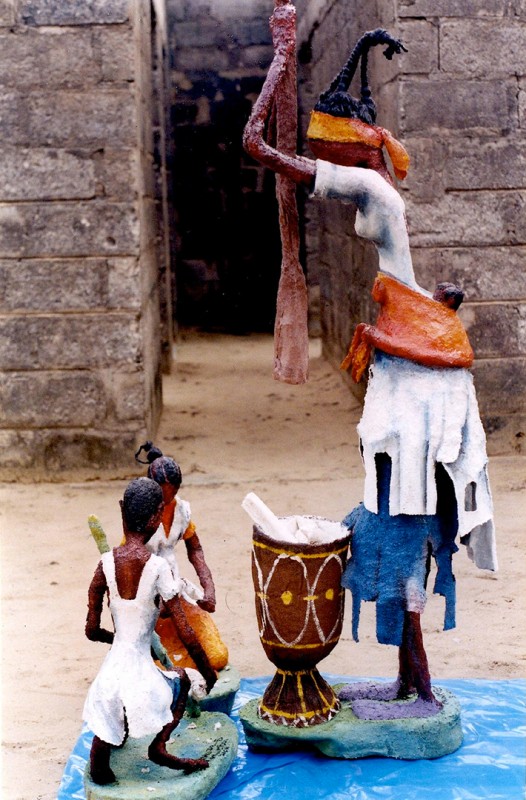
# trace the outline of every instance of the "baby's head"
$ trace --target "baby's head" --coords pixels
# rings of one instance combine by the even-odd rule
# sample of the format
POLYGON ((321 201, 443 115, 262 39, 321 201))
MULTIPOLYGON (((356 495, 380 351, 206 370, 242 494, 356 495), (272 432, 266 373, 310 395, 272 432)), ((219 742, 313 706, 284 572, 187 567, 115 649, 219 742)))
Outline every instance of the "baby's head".
POLYGON ((459 287, 454 284, 448 282, 438 283, 433 294, 433 298, 455 311, 459 308, 464 298, 464 293, 459 287))

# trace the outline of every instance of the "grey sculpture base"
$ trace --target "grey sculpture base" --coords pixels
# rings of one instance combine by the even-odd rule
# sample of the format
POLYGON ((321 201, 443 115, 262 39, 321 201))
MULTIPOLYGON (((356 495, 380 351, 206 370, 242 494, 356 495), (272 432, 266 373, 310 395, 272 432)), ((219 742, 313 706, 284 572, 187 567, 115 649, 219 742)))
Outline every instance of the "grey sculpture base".
POLYGON ((166 747, 170 753, 183 758, 207 758, 210 764, 207 769, 186 775, 183 771, 170 769, 156 765, 147 758, 147 751, 152 738, 133 740, 129 738, 123 747, 112 751, 111 765, 118 782, 103 787, 93 783, 89 775, 89 762, 86 770, 84 783, 87 800, 204 800, 227 773, 237 753, 238 739, 237 730, 233 721, 223 714, 204 712, 197 718, 184 717, 166 747))
MULTIPOLYGON (((392 720, 362 720, 356 717, 348 703, 343 702, 341 711, 330 721, 306 728, 295 728, 278 725, 260 719, 257 714, 259 700, 252 700, 240 709, 240 716, 248 746, 256 752, 273 752, 290 749, 305 749, 310 747, 331 758, 350 759, 377 756, 411 760, 438 758, 453 752, 460 747, 463 738, 460 717, 460 706, 456 698, 445 689, 432 687, 436 697, 444 706, 436 715, 425 718, 414 718, 408 717, 392 720)), ((341 687, 334 687, 336 691, 341 687)), ((400 703, 404 701, 390 701, 400 703)))
POLYGON ((228 715, 231 713, 236 694, 240 686, 240 676, 238 671, 233 667, 229 665, 218 673, 218 678, 209 695, 199 702, 199 706, 203 711, 220 712, 228 715))

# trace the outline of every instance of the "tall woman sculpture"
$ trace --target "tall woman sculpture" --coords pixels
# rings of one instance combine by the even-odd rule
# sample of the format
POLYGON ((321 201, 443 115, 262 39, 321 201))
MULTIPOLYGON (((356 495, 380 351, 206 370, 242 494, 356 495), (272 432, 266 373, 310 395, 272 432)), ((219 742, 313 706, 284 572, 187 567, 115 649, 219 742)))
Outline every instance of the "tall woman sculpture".
POLYGON ((307 184, 315 198, 339 200, 356 206, 355 233, 375 243, 379 257, 379 272, 372 294, 381 307, 376 325, 359 325, 345 366, 352 366, 353 377, 359 379, 375 349, 362 418, 358 427, 366 475, 364 502, 345 519, 352 533, 351 558, 342 582, 353 592, 353 635, 357 638, 360 604, 364 599, 377 602, 377 637, 380 642, 399 645, 399 674, 394 684, 347 686, 341 696, 352 701, 354 713, 366 719, 432 715, 441 708, 433 694, 420 623, 431 556, 438 566, 434 590, 446 599, 445 629, 454 627, 455 587, 451 561, 457 535, 478 567, 496 570, 492 506, 486 469, 485 439, 469 368, 474 356, 456 310, 462 294, 449 285, 440 285, 433 296, 418 285, 413 271, 403 201, 394 187, 381 150, 385 145, 397 177, 403 178, 410 162, 406 152, 388 131, 375 125, 376 111, 367 82, 367 50, 377 44, 388 45, 384 54, 388 59, 405 48, 382 29, 366 33, 313 112, 307 136, 316 160, 284 152, 266 142, 265 132, 288 60, 295 58, 295 10, 293 4, 277 0, 271 23, 276 55, 245 131, 244 146, 255 159, 296 183, 307 184), (361 60, 361 98, 352 98, 346 91, 361 60), (415 696, 413 703, 393 704, 385 701, 415 696))

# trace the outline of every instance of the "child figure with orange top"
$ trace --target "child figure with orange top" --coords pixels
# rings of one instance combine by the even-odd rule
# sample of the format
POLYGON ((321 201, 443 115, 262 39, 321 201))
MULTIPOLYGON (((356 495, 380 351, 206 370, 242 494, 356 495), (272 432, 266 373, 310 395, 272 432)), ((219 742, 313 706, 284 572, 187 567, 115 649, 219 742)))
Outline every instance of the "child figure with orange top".
POLYGON ((214 581, 194 524, 191 519, 191 505, 177 495, 182 481, 181 469, 174 459, 166 456, 151 442, 145 442, 134 455, 137 462, 148 464, 148 477, 159 485, 163 493, 164 509, 159 526, 146 545, 149 550, 167 561, 174 578, 180 582, 180 614, 175 618, 173 614, 162 613, 155 628, 171 661, 181 667, 197 667, 191 651, 195 641, 206 653, 209 664, 208 674, 204 676, 208 681, 215 672, 223 669, 228 664, 228 651, 210 614, 215 611, 216 602, 214 581), (201 586, 197 586, 180 575, 176 552, 177 544, 184 542, 188 558, 195 570, 201 586), (146 461, 139 459, 142 451, 146 454, 146 461))
POLYGON ((278 0, 271 22, 276 55, 243 136, 246 150, 257 160, 297 183, 308 185, 314 198, 336 199, 356 207, 355 233, 375 243, 379 258, 379 273, 372 292, 381 309, 376 325, 359 325, 344 365, 359 381, 373 354, 362 417, 358 429, 365 470, 364 502, 344 520, 351 532, 351 557, 343 581, 353 597, 353 634, 357 641, 361 601, 376 601, 378 641, 399 646, 399 674, 393 685, 365 683, 346 686, 339 696, 351 702, 354 713, 361 719, 391 719, 401 717, 432 717, 442 708, 433 691, 420 625, 431 559, 436 560, 437 570, 434 591, 446 597, 445 629, 455 626, 455 586, 451 563, 458 536, 477 566, 491 571, 497 567, 485 441, 470 371, 473 355, 466 333, 456 312, 463 294, 451 284, 440 284, 432 295, 417 284, 413 270, 403 202, 386 167, 382 147, 389 153, 396 177, 403 179, 409 166, 409 155, 388 131, 375 125, 376 109, 367 83, 367 50, 378 44, 387 46, 384 55, 388 58, 406 49, 382 28, 363 35, 343 68, 313 110, 307 134, 310 148, 318 160, 279 151, 265 140, 266 125, 288 60, 295 57, 294 29, 295 13, 293 4, 278 0), (361 97, 355 100, 347 91, 357 65, 361 62, 361 97))

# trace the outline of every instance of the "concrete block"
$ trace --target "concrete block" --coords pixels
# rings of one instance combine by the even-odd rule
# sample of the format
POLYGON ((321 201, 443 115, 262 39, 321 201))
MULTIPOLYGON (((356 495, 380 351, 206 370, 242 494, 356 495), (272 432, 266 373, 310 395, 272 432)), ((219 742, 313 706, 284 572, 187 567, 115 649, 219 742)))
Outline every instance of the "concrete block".
POLYGON ((272 5, 269 7, 267 0, 246 0, 241 4, 236 0, 208 0, 204 2, 201 0, 191 0, 187 5, 190 9, 194 6, 201 7, 203 11, 209 10, 209 13, 216 19, 231 19, 235 21, 260 17, 265 18, 269 17, 272 12, 272 5))
POLYGON ((476 359, 472 369, 481 413, 484 418, 515 414, 524 416, 526 407, 526 358, 499 358, 497 359, 476 359))
POLYGON ((468 333, 476 358, 486 358, 526 356, 526 304, 516 303, 502 303, 483 304, 471 303, 460 308, 459 314, 468 333))
POLYGON ((0 206, 0 257, 16 258, 23 257, 132 255, 138 253, 138 225, 135 208, 129 204, 107 203, 102 201, 90 203, 29 203, 0 206))
POLYGON ((228 42, 224 25, 220 24, 216 19, 208 18, 206 19, 194 19, 177 24, 174 30, 174 38, 175 48, 207 48, 215 46, 226 46, 228 42))
POLYGON ((132 258, 96 259, 84 258, 76 260, 64 259, 52 260, 48 259, 10 260, 0 261, 0 304, 5 312, 58 312, 101 309, 140 309, 141 300, 140 295, 141 288, 138 259, 132 258))
POLYGON ((0 94, 0 119, 5 139, 11 143, 32 146, 79 147, 96 145, 103 147, 109 144, 134 146, 136 141, 136 105, 132 89, 129 85, 117 87, 81 90, 60 89, 54 92, 35 91, 26 93, 11 91, 0 94))
POLYGON ((43 439, 42 458, 45 471, 50 479, 64 480, 64 473, 69 475, 81 470, 95 476, 110 477, 128 476, 134 469, 133 465, 129 467, 131 453, 140 434, 135 430, 130 431, 122 428, 118 431, 113 430, 83 431, 72 432, 64 431, 48 432, 43 439))
POLYGON ((425 20, 410 20, 406 19, 400 23, 399 34, 408 50, 397 63, 400 70, 403 74, 428 74, 438 69, 438 27, 435 23, 425 20))
POLYGON ((526 187, 526 151, 523 140, 502 137, 501 139, 479 140, 470 138, 463 141, 453 141, 448 143, 447 156, 444 161, 444 172, 443 181, 446 189, 517 189, 526 187))
POLYGON ((266 17, 262 17, 250 20, 242 20, 239 24, 234 27, 232 34, 239 46, 244 47, 250 45, 266 45, 271 44, 272 40, 268 20, 266 17))
POLYGON ((139 191, 140 193, 139 183, 140 177, 138 163, 138 153, 130 146, 115 148, 108 141, 108 146, 98 149, 93 155, 93 167, 95 179, 96 195, 101 196, 111 201, 125 201, 134 202, 139 191))
POLYGON ((15 8, 13 0, 0 0, 0 27, 8 27, 14 25, 15 21, 15 8))
POLYGON ((139 258, 115 258, 108 261, 108 287, 107 304, 108 308, 126 308, 139 310, 141 306, 141 270, 139 258))
POLYGON ((96 191, 94 164, 87 154, 82 155, 55 148, 41 148, 13 147, 4 143, 0 153, 0 200, 4 201, 48 199, 87 199, 93 197, 96 191))
POLYGON ((400 0, 398 7, 399 17, 467 17, 490 16, 504 16, 508 10, 509 4, 506 0, 400 0))
POLYGON ((43 31, 39 29, 18 29, 0 33, 0 85, 21 89, 25 87, 32 90, 38 86, 57 87, 67 85, 75 85, 84 86, 96 84, 100 79, 100 68, 94 56, 90 31, 84 30, 73 33, 68 30, 56 29, 43 31))
POLYGON ((18 13, 21 19, 25 24, 39 26, 64 26, 125 23, 129 18, 129 10, 130 0, 69 0, 65 2, 61 0, 21 0, 18 13))
POLYGON ((39 315, 13 316, 0 318, 0 330, 3 344, 0 353, 0 368, 8 370, 77 369, 87 369, 105 366, 115 367, 120 364, 139 364, 142 359, 142 341, 137 317, 128 313, 109 313, 105 314, 59 315, 39 315))
POLYGON ((230 60, 228 52, 217 48, 197 49, 176 48, 174 52, 174 65, 176 70, 201 73, 202 72, 213 71, 217 72, 228 69, 230 65, 230 60))
POLYGON ((454 73, 464 77, 499 78, 526 73, 526 49, 524 45, 526 34, 526 21, 516 19, 470 19, 443 21, 440 27, 440 70, 445 73, 454 73), (488 42, 488 47, 481 47, 481 42, 488 42))
POLYGON ((101 259, 65 260, 32 260, 0 260, 0 304, 6 312, 38 311, 42 312, 87 310, 105 306, 108 263, 101 259))
POLYGON ((139 442, 149 437, 144 426, 131 430, 121 427, 119 431, 101 427, 97 432, 78 430, 12 430, 0 431, 0 480, 31 482, 36 479, 55 482, 104 478, 108 479, 129 478, 130 474, 138 474, 130 462, 130 454, 135 451, 139 442))
POLYGON ((104 81, 131 81, 135 79, 137 70, 135 46, 132 29, 125 27, 102 27, 92 31, 94 49, 101 66, 101 76, 104 81))
POLYGON ((406 198, 406 209, 409 228, 411 247, 444 246, 482 246, 513 245, 526 243, 526 192, 512 191, 495 193, 494 192, 469 192, 449 193, 431 204, 414 202, 410 198, 406 198))
POLYGON ((411 80, 400 80, 400 103, 401 115, 400 130, 404 132, 421 131, 428 133, 434 129, 454 129, 458 130, 481 129, 486 133, 503 132, 515 126, 517 115, 517 96, 516 85, 495 80, 484 81, 454 80, 423 81, 411 80))
POLYGON ((106 402, 103 384, 96 374, 85 372, 47 372, 5 373, 0 388, 0 416, 2 427, 9 428, 18 427, 25 428, 76 427, 97 425, 106 415, 106 402))
POLYGON ((524 267, 526 260, 526 246, 508 247, 470 247, 458 248, 445 246, 441 248, 412 248, 412 258, 418 283, 432 292, 437 283, 447 281, 455 283, 462 288, 465 294, 465 302, 483 301, 503 301, 526 297, 526 271, 524 267))
POLYGON ((0 125, 3 135, 3 141, 7 141, 11 143, 24 143, 28 142, 29 112, 25 96, 21 93, 13 90, 0 91, 0 125))
POLYGON ((441 197, 444 192, 444 183, 443 174, 444 166, 447 160, 447 145, 437 137, 433 138, 425 137, 404 137, 403 143, 410 155, 410 167, 406 179, 398 186, 404 199, 407 191, 414 200, 426 202, 431 202, 436 198, 441 197))
POLYGON ((271 62, 273 57, 273 49, 271 45, 255 45, 244 47, 241 52, 241 62, 244 67, 257 67, 261 69, 267 69, 271 62))
POLYGON ((520 82, 519 97, 518 101, 519 105, 519 126, 523 131, 526 127, 526 80, 523 80, 520 82))
POLYGON ((122 422, 134 420, 140 422, 144 419, 146 411, 145 384, 145 378, 143 372, 125 373, 115 374, 111 372, 105 377, 109 383, 113 407, 113 413, 116 419, 122 422))

